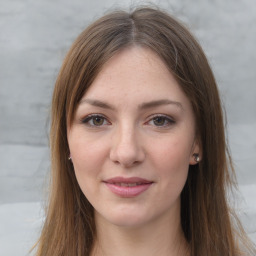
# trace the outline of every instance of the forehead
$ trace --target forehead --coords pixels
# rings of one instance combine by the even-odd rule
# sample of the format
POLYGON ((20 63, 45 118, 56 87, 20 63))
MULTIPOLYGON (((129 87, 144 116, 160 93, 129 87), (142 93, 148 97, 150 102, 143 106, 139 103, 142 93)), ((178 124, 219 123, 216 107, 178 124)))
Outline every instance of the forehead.
POLYGON ((90 98, 100 100, 107 100, 117 104, 123 104, 124 102, 128 102, 132 104, 139 104, 140 101, 148 101, 166 98, 171 100, 182 101, 184 105, 189 105, 189 101, 181 89, 177 81, 160 58, 152 51, 148 49, 140 47, 132 47, 123 50, 114 55, 104 66, 85 94, 82 100, 85 98, 90 98))

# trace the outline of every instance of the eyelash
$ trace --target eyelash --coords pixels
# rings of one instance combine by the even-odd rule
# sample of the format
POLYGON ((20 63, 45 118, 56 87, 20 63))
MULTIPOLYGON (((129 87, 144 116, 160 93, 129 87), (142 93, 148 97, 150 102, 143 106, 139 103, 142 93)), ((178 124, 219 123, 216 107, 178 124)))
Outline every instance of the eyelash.
POLYGON ((153 122, 158 118, 163 118, 164 122, 164 124, 159 126, 157 125, 153 125, 156 127, 161 128, 165 128, 170 126, 176 123, 175 122, 171 117, 170 117, 166 115, 160 114, 156 114, 158 115, 154 115, 147 123, 151 122, 152 120, 153 122))
POLYGON ((92 127, 99 127, 107 124, 104 124, 106 121, 108 123, 107 125, 109 125, 110 123, 111 122, 107 121, 106 117, 100 114, 93 114, 89 115, 82 119, 81 122, 86 125, 92 127), (104 123, 102 124, 99 125, 91 124, 90 123, 91 120, 92 122, 96 120, 96 118, 100 118, 104 123))
MULTIPOLYGON (((81 119, 81 123, 82 123, 88 126, 93 127, 100 127, 104 125, 110 125, 111 124, 104 115, 98 114, 92 114, 85 117, 86 118, 81 119), (90 123, 92 120, 92 122, 96 120, 96 118, 100 118, 98 119, 103 120, 103 123, 98 125, 97 125, 94 123, 90 123), (106 123, 107 121, 107 124, 106 123)), ((154 124, 155 127, 161 128, 165 128, 170 126, 176 123, 175 122, 171 117, 165 115, 159 114, 152 116, 150 120, 145 123, 148 124, 151 122, 157 121, 155 120, 158 118, 163 118, 164 124, 162 125, 156 125, 154 124)))

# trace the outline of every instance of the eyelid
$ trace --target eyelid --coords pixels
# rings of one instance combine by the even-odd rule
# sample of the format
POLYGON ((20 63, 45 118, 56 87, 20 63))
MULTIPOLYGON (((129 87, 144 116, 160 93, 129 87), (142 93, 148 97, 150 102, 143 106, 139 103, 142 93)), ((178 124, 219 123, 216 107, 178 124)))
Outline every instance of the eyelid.
MULTIPOLYGON (((90 127, 100 127, 108 125, 112 124, 111 123, 108 119, 104 114, 94 113, 93 114, 89 114, 82 118, 80 120, 81 123, 90 127), (89 124, 89 123, 93 118, 97 118, 96 117, 104 119, 105 122, 107 122, 107 124, 97 125, 89 124)), ((149 121, 150 122, 154 120, 154 118, 160 117, 165 119, 168 123, 167 124, 156 126, 158 125, 152 125, 159 128, 164 128, 172 125, 176 123, 176 122, 173 117, 170 116, 165 114, 155 114, 148 117, 148 121, 145 122, 146 125, 149 125, 149 121)))
POLYGON ((172 125, 176 123, 176 122, 173 117, 170 116, 165 114, 155 114, 149 117, 150 119, 145 123, 147 124, 155 118, 159 117, 164 118, 168 121, 168 124, 167 125, 159 126, 154 125, 156 126, 154 127, 163 128, 164 128, 172 125))
POLYGON ((100 125, 99 126, 95 125, 93 125, 89 124, 89 120, 90 122, 93 118, 98 117, 103 119, 108 122, 107 126, 108 125, 111 124, 107 118, 106 119, 105 115, 96 113, 92 114, 91 114, 84 116, 86 117, 81 118, 80 121, 81 123, 86 125, 90 127, 100 127, 104 126, 107 124, 100 125))

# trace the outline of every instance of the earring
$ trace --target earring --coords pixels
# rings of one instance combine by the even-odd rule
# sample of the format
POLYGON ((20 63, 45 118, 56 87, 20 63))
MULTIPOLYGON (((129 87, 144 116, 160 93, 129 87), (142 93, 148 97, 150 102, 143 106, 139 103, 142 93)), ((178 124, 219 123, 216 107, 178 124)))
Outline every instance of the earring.
POLYGON ((72 160, 71 155, 70 157, 69 155, 68 160, 72 160))
POLYGON ((193 153, 194 159, 198 164, 200 160, 199 154, 195 153, 194 155, 193 153))

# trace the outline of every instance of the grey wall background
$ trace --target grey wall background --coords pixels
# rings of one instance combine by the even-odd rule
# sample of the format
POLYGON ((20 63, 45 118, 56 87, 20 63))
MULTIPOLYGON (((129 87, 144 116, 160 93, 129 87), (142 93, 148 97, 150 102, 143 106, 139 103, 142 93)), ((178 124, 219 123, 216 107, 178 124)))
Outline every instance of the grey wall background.
MULTIPOLYGON (((74 39, 88 24, 108 10, 118 7, 126 7, 140 3, 140 1, 120 0, 72 0, 0 0, 0 206, 9 204, 41 201, 45 199, 45 185, 49 171, 49 160, 47 129, 47 120, 51 95, 56 77, 64 56, 74 39)), ((232 154, 234 159, 240 185, 252 199, 256 196, 256 85, 256 0, 160 0, 151 2, 159 5, 186 23, 202 45, 211 64, 218 82, 222 98, 226 109, 228 122, 227 130, 232 154)))

